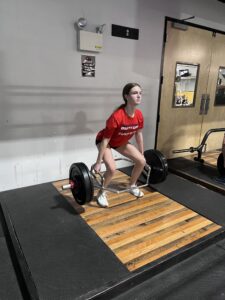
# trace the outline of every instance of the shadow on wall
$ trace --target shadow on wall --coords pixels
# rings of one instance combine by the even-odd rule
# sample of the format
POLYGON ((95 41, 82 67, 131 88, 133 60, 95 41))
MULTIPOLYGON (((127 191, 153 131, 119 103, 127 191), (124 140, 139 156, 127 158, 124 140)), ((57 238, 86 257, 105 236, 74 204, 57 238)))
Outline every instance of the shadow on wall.
POLYGON ((74 121, 75 127, 71 132, 70 135, 80 134, 93 133, 93 132, 94 131, 87 127, 88 122, 86 113, 83 111, 78 111, 75 115, 74 121))
POLYGON ((36 86, 11 86, 3 84, 1 76, 0 77, 1 83, 0 114, 0 140, 4 141, 11 140, 32 139, 50 137, 61 137, 74 135, 95 133, 102 127, 105 122, 104 109, 103 104, 106 98, 110 99, 115 96, 115 90, 105 88, 73 87, 36 86))

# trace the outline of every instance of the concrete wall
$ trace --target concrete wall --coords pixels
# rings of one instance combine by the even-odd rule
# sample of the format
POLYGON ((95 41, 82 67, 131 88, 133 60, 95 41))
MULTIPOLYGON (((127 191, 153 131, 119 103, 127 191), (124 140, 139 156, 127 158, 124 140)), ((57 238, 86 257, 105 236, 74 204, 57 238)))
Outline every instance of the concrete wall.
POLYGON ((180 18, 195 16, 193 22, 225 31, 225 5, 215 0, 168 1, 164 0, 63 0, 0 0, 0 191, 56 180, 68 177, 68 169, 72 162, 83 161, 89 166, 95 161, 97 151, 94 142, 96 132, 104 126, 105 120, 116 106, 121 104, 121 89, 127 82, 134 81, 142 85, 144 94, 142 107, 145 118, 144 136, 146 149, 154 147, 160 71, 165 16, 180 18), (104 34, 104 48, 102 53, 77 52, 77 36, 73 23, 80 17, 85 17, 88 21, 88 30, 93 31, 97 25, 106 24, 104 34), (116 24, 140 29, 140 37, 138 41, 111 37, 111 24, 116 24), (95 55, 96 61, 96 76, 92 78, 81 77, 81 54, 95 55))

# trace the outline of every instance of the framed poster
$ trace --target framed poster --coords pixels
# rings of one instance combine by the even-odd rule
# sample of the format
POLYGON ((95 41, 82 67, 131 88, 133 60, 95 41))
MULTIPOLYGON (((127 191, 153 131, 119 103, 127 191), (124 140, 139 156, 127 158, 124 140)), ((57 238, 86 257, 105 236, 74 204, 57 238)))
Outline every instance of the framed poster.
POLYGON ((220 65, 218 72, 217 82, 216 91, 215 100, 214 105, 217 106, 225 106, 225 67, 221 66, 220 65))
POLYGON ((95 77, 95 56, 82 55, 81 58, 81 69, 82 77, 95 77))
POLYGON ((173 101, 172 106, 175 107, 194 107, 195 103, 196 92, 198 77, 199 69, 199 65, 197 64, 190 64, 177 62, 175 71, 174 90, 173 101))

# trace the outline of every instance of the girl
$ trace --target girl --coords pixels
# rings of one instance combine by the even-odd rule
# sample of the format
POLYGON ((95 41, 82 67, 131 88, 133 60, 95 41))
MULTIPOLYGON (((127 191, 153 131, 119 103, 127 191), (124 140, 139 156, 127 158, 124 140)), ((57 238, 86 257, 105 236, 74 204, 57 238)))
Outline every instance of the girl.
MULTIPOLYGON (((99 150, 96 162, 92 167, 93 171, 100 172, 101 166, 101 161, 105 162, 106 170, 104 177, 104 187, 107 187, 111 180, 115 172, 116 168, 111 149, 114 149, 134 162, 134 166, 132 172, 130 180, 131 193, 137 197, 143 197, 143 192, 137 187, 136 183, 146 163, 143 153, 144 150, 142 130, 144 122, 142 112, 136 108, 141 102, 142 96, 142 91, 140 85, 136 83, 127 83, 123 89, 122 95, 125 103, 120 106, 114 111, 106 122, 106 127, 97 134, 96 140, 96 144, 99 150), (129 140, 134 136, 135 136, 137 147, 129 143, 129 140)), ((108 207, 108 203, 106 193, 104 190, 100 190, 97 196, 97 202, 100 207, 108 207)))

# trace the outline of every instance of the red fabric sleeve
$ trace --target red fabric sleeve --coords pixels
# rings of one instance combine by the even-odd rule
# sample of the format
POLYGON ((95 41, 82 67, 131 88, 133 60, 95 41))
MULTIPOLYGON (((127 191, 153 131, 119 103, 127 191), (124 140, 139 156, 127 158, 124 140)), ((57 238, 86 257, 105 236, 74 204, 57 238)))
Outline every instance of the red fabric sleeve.
POLYGON ((113 113, 106 122, 106 126, 104 130, 104 134, 103 137, 106 138, 111 138, 115 130, 118 126, 117 122, 113 113))
POLYGON ((139 125, 139 129, 142 129, 144 126, 144 120, 142 112, 139 110, 138 111, 138 117, 139 125))

